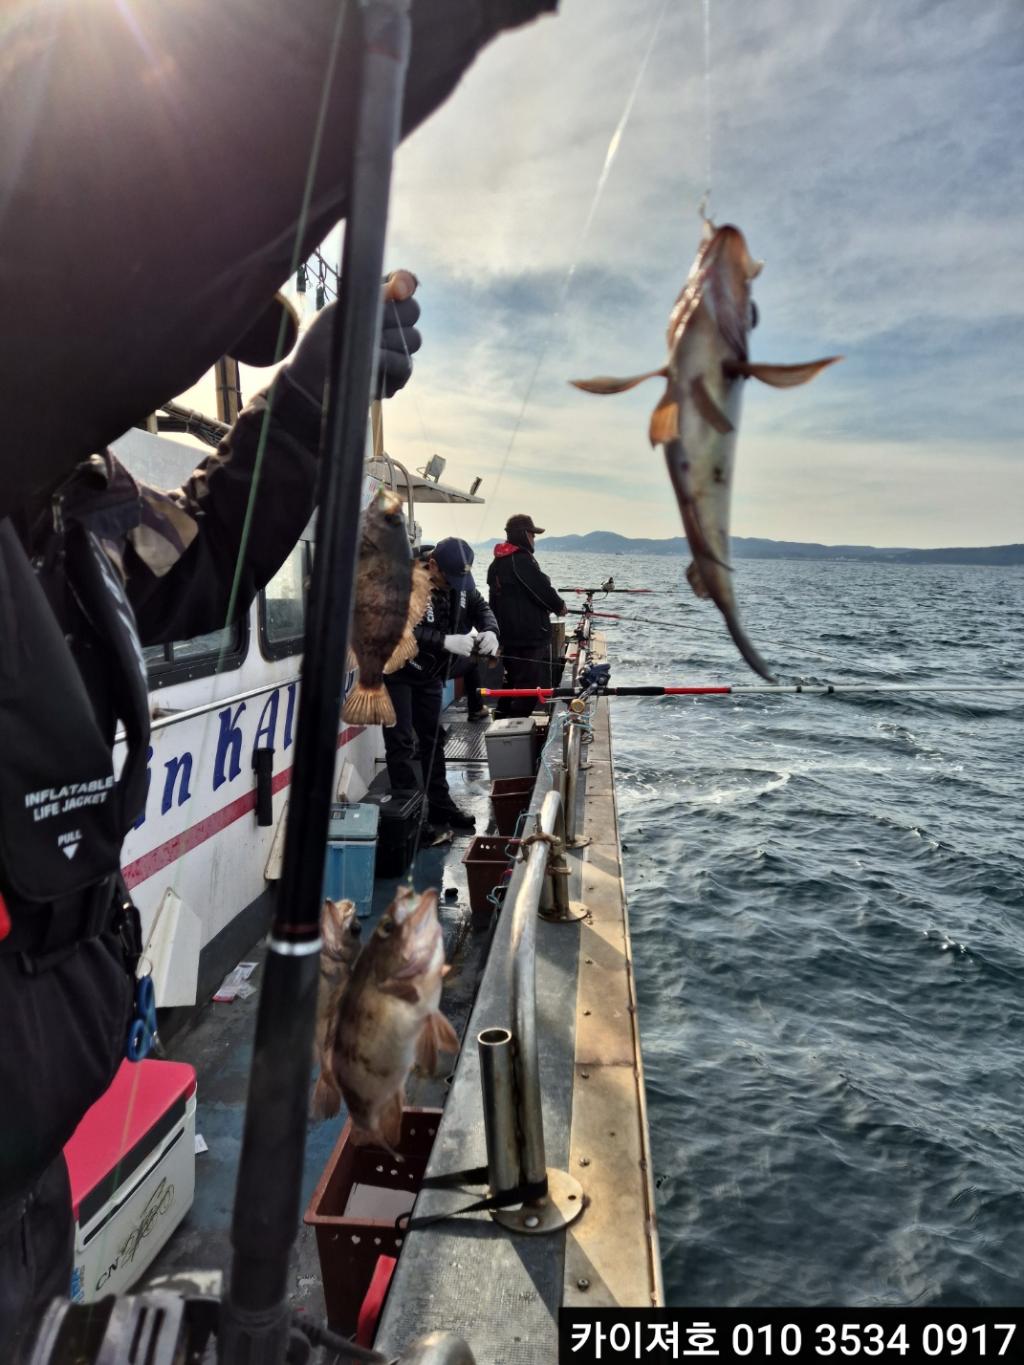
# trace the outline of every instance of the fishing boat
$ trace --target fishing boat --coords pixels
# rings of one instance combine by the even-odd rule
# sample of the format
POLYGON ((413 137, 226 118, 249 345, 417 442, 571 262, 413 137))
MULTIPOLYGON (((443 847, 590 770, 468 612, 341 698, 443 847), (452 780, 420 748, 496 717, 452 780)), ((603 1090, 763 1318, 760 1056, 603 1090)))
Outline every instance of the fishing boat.
MULTIPOLYGON (((635 993, 617 819, 608 700, 586 690, 587 667, 604 657, 590 594, 560 665, 577 697, 539 703, 512 760, 500 726, 471 725, 451 683, 445 713, 450 781, 459 803, 473 810, 481 835, 418 851, 407 875, 415 887, 444 886, 443 925, 453 982, 445 1002, 463 1040, 457 1065, 443 1077, 414 1077, 408 1092, 409 1159, 394 1191, 393 1163, 383 1150, 360 1159, 360 1181, 340 1181, 353 1153, 344 1119, 310 1129, 305 1170, 306 1220, 293 1257, 293 1302, 352 1332, 367 1296, 381 1300, 378 1261, 387 1265, 388 1293, 375 1327, 378 1348, 390 1358, 427 1332, 455 1331, 485 1360, 516 1336, 525 1361, 555 1358, 559 1306, 652 1306, 663 1302, 635 993), (521 1085, 530 1089, 530 1146, 519 1153, 510 1129, 502 1156, 488 1128, 511 1123, 521 1085), (490 733, 496 774, 513 773, 520 809, 514 831, 494 818, 510 778, 487 773, 490 733), (481 1293, 465 1294, 466 1237, 471 1240, 481 1293), (513 1083, 513 1049, 529 1055, 529 1073, 513 1083), (431 1225, 395 1228, 394 1208, 431 1225), (381 1255, 356 1254, 366 1230, 366 1223, 381 1255), (501 1207, 458 1213, 464 1206, 495 1197, 501 1207), (444 1178, 467 1170, 476 1178, 449 1188, 444 1178), (357 1183, 356 1213, 345 1211, 357 1183)), ((250 978, 257 994, 227 1006, 210 1001, 224 975, 241 959, 259 963, 287 820, 304 625, 304 584, 317 533, 314 524, 235 630, 149 651, 153 734, 147 807, 126 842, 125 874, 140 909, 158 983, 169 1056, 196 1066, 199 1130, 212 1150, 197 1157, 194 1206, 145 1273, 143 1283, 176 1284, 224 1267, 230 1254, 227 1217, 236 1169, 222 1154, 237 1151, 245 1109, 237 1074, 249 1056, 261 968, 250 978)), ((341 724, 337 736, 335 796, 352 804, 385 787, 382 730, 341 724)), ((164 487, 186 477, 197 452, 175 440, 136 430, 118 443, 117 455, 138 476, 164 487)), ((383 482, 403 496, 412 529, 417 503, 480 504, 476 495, 409 472, 397 460, 378 456, 365 466, 364 502, 383 482)), ((367 934, 393 896, 399 878, 378 878, 367 934)), ((83 1298, 96 1297, 103 1285, 83 1285, 83 1298)))

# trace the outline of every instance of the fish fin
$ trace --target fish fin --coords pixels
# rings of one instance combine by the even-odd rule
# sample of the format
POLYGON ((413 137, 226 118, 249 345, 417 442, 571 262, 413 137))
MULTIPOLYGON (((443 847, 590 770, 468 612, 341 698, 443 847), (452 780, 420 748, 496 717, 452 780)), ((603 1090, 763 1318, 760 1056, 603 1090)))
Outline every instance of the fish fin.
POLYGON ((459 1053, 461 1046, 458 1035, 445 1015, 439 1011, 435 1011, 428 1021, 431 1027, 437 1048, 442 1052, 459 1053))
POLYGON ((328 1069, 321 1069, 313 1094, 311 1104, 311 1116, 318 1121, 336 1116, 339 1112, 341 1104, 341 1092, 333 1075, 328 1069))
POLYGON ((584 391, 597 394, 614 394, 629 390, 648 379, 659 377, 668 378, 667 366, 662 368, 627 378, 620 378, 601 376, 586 380, 569 380, 571 384, 584 391))
POLYGON ((347 698, 342 713, 343 719, 351 723, 367 726, 379 724, 387 726, 395 726, 396 718, 392 702, 383 684, 373 687, 366 687, 360 680, 347 698))
POLYGON ((359 659, 353 645, 349 644, 346 653, 346 665, 347 669, 352 670, 359 667, 359 659))
POLYGON ((408 661, 416 656, 418 652, 418 643, 411 631, 407 628, 384 667, 383 672, 389 674, 395 671, 408 661))
POLYGON ((382 992, 410 1003, 417 1003, 419 999, 419 992, 411 980, 392 977, 379 984, 379 988, 382 992))
POLYGON ((696 561, 691 561, 686 570, 686 577, 693 591, 698 598, 705 600, 710 599, 710 593, 697 565, 696 561))
POLYGON ((678 401, 672 397, 672 387, 671 382, 651 415, 649 427, 649 437, 652 447, 678 438, 680 431, 680 417, 678 401))
POLYGON ((432 591, 430 576, 426 564, 421 561, 417 561, 412 565, 409 604, 405 630, 410 633, 421 621, 429 603, 432 591))
POLYGON ((377 1132, 392 1155, 399 1156, 397 1149, 402 1139, 402 1127, 404 1100, 404 1087, 399 1087, 386 1103, 381 1112, 377 1132))
POLYGON ((809 382, 824 368, 841 360, 842 356, 835 356, 816 361, 791 365, 759 364, 744 362, 728 362, 727 373, 746 378, 752 377, 774 387, 781 388, 795 387, 809 382))
POLYGON ((735 430, 734 425, 717 404, 709 392, 702 376, 698 375, 691 383, 691 392, 697 409, 706 422, 721 434, 728 434, 735 430))
POLYGON ((436 1070, 438 1050, 431 1018, 427 1018, 424 1022, 417 1039, 416 1048, 416 1062, 426 1075, 433 1076, 436 1070))

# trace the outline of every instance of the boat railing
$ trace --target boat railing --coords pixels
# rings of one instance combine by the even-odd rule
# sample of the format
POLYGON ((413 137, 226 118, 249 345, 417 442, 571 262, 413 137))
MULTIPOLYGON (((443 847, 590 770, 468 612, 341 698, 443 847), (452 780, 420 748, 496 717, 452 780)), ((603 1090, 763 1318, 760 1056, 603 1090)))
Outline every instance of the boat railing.
POLYGON ((533 833, 525 835, 526 866, 513 903, 509 950, 509 1015, 512 1028, 486 1028, 478 1036, 488 1175, 492 1198, 500 1205, 494 1212, 495 1219, 515 1231, 544 1234, 565 1226, 583 1211, 582 1187, 566 1172, 549 1168, 546 1161, 536 1020, 536 954, 537 918, 546 905, 550 910, 548 917, 557 920, 577 918, 568 899, 568 870, 565 863, 565 832, 562 795, 557 789, 545 794, 533 833))

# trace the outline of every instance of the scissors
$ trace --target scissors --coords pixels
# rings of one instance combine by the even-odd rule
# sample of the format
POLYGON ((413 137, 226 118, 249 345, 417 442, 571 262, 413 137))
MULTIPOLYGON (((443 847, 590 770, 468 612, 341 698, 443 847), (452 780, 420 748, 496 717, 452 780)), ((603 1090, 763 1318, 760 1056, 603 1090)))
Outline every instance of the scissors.
POLYGON ((155 993, 151 973, 138 978, 135 994, 135 1012, 129 1031, 126 1055, 129 1060, 137 1062, 145 1058, 157 1043, 157 1019, 155 1001, 155 993))

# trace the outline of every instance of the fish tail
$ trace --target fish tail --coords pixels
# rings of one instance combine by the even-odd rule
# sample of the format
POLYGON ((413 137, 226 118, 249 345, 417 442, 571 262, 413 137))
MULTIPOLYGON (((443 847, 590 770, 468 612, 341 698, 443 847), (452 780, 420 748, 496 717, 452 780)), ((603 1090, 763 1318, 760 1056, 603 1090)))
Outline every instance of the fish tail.
POLYGON ((390 697, 382 683, 374 687, 369 687, 359 680, 347 699, 342 713, 343 719, 353 724, 393 726, 397 721, 390 697))

